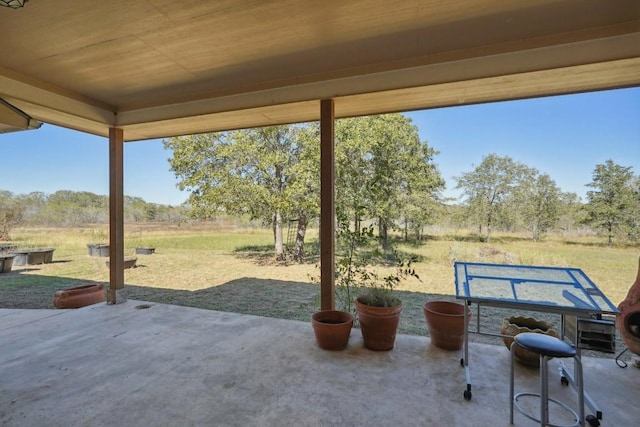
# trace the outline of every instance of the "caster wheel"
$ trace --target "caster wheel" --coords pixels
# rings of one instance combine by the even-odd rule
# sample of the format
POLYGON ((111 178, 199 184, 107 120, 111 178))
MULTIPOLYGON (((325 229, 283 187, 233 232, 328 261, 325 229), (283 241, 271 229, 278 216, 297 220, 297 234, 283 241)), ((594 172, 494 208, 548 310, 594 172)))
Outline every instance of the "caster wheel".
POLYGON ((593 415, 589 415, 586 417, 586 421, 590 424, 589 425, 593 427, 597 427, 600 426, 600 423, 598 419, 593 415))
POLYGON ((562 376, 561 379, 561 384, 568 387, 569 383, 568 379, 564 376, 562 376))
POLYGON ((465 390, 463 394, 465 400, 471 400, 472 394, 470 390, 465 390))

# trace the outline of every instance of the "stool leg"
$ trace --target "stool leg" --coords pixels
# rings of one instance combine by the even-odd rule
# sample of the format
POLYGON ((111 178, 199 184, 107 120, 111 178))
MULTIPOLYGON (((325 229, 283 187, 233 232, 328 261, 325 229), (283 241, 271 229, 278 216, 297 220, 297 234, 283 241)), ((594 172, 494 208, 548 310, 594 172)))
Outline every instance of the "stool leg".
POLYGON ((510 350, 511 354, 510 355, 510 424, 513 424, 514 414, 514 373, 515 351, 515 346, 517 345, 514 340, 511 345, 510 350))
POLYGON ((579 409, 578 413, 580 418, 579 421, 579 426, 584 426, 585 421, 584 406, 584 389, 583 374, 583 370, 580 355, 574 356, 574 360, 576 371, 577 381, 577 385, 578 401, 579 409))
POLYGON ((540 418, 541 426, 546 426, 549 421, 548 391, 548 382, 547 362, 548 358, 546 356, 540 355, 540 373, 539 371, 540 379, 540 408, 541 414, 540 418))

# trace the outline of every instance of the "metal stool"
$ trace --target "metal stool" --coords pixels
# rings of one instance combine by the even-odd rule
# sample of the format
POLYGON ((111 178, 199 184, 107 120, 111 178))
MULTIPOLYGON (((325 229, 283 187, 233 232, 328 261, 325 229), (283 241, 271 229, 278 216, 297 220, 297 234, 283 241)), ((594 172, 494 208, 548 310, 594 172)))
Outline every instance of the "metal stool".
POLYGON ((583 426, 585 421, 584 406, 583 372, 581 360, 575 348, 562 340, 551 336, 537 333, 520 333, 515 336, 511 348, 510 398, 510 424, 513 424, 514 412, 514 406, 525 416, 537 422, 542 426, 563 427, 583 426), (551 357, 562 358, 573 358, 576 365, 576 380, 579 409, 578 413, 565 404, 548 396, 548 369, 547 362, 551 357), (540 358, 540 371, 539 375, 540 387, 540 393, 519 393, 514 395, 514 380, 515 346, 519 346, 524 349, 539 354, 540 358), (549 423, 549 400, 566 409, 573 415, 575 422, 569 425, 558 425, 549 423), (539 419, 529 414, 517 403, 520 396, 535 396, 540 398, 540 414, 539 419))

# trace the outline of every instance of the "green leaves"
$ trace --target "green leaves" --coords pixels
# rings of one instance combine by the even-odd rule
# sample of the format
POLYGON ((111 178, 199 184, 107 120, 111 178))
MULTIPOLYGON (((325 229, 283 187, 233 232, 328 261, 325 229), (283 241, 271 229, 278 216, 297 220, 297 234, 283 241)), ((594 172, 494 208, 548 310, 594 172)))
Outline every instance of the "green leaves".
MULTIPOLYGON (((355 313, 354 301, 358 296, 364 304, 381 307, 389 307, 397 305, 401 302, 393 293, 398 284, 411 277, 420 280, 415 271, 411 266, 412 260, 401 259, 395 248, 385 252, 380 247, 372 225, 362 227, 352 226, 343 211, 338 217, 337 239, 339 254, 336 269, 336 299, 340 309, 355 313), (394 263, 394 270, 386 275, 381 275, 375 270, 375 265, 385 265, 388 257, 394 263)), ((356 212, 356 216, 362 216, 363 212, 356 212)), ((359 210, 365 209, 359 206, 359 210)))
POLYGON ((490 241, 492 228, 496 223, 506 228, 514 228, 524 226, 530 230, 534 240, 538 240, 542 232, 546 231, 556 223, 559 217, 560 191, 553 180, 547 175, 514 160, 507 156, 502 157, 495 154, 491 154, 484 157, 482 162, 473 171, 465 173, 456 178, 458 188, 463 190, 468 216, 474 219, 479 226, 480 234, 485 226, 486 240, 490 241))
POLYGON ((420 228, 435 217, 425 214, 437 199, 437 195, 444 187, 444 182, 433 162, 433 156, 438 153, 419 139, 417 128, 411 124, 411 120, 400 114, 381 115, 338 120, 336 124, 336 209, 341 210, 357 224, 364 218, 378 218, 381 238, 386 245, 386 227, 394 227, 396 220, 401 218, 415 229, 420 228))
POLYGON ((640 235, 640 178, 634 175, 630 166, 626 167, 615 164, 612 160, 607 160, 604 165, 597 165, 593 173, 593 180, 588 186, 596 189, 587 193, 588 202, 585 207, 587 214, 586 222, 595 228, 605 232, 607 236, 608 244, 612 246, 614 237, 618 235, 636 238, 640 235))

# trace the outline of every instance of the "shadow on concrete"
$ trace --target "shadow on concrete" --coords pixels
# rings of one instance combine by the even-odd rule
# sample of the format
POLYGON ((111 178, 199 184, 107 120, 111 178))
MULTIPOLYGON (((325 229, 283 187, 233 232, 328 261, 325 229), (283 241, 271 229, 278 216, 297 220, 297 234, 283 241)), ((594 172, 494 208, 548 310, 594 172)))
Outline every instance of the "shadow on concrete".
MULTIPOLYGON (((244 277, 218 285, 194 291, 186 290, 159 288, 129 284, 125 285, 128 299, 243 314, 302 321, 309 321, 311 314, 319 309, 319 284, 250 277, 244 277)), ((53 309, 53 295, 58 290, 85 284, 88 280, 52 276, 22 275, 17 271, 3 274, 0 278, 0 308, 10 308, 53 309)), ((423 292, 395 291, 396 295, 403 301, 403 309, 399 327, 399 333, 411 335, 424 336, 428 335, 422 307, 426 301, 439 300, 456 301, 454 296, 423 292)), ((495 307, 483 307, 479 314, 474 305, 470 329, 475 330, 479 316, 481 332, 499 333, 504 318, 514 315, 530 316, 553 323, 560 329, 561 319, 557 314, 515 310, 495 307)), ((471 334, 470 341, 502 345, 502 339, 485 335, 471 334)), ((617 354, 584 351, 586 355, 597 357, 612 358, 617 354)), ((616 333, 616 353, 625 350, 625 344, 616 333)), ((101 282, 107 289, 109 283, 101 282)))

